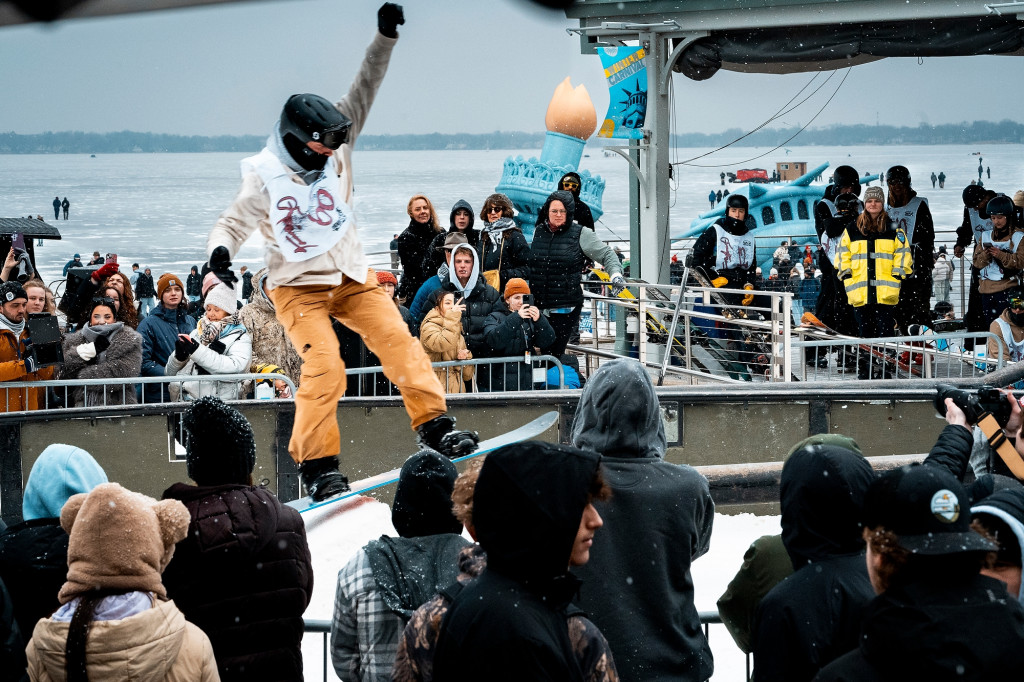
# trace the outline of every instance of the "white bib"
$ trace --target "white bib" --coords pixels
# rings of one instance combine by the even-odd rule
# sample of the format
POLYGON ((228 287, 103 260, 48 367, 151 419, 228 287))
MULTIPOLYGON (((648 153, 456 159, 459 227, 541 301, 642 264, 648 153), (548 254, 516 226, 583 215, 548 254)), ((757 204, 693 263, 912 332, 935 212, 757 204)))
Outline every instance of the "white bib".
MULTIPOLYGON (((981 247, 994 246, 1005 252, 1014 253, 1024 237, 1024 232, 1016 231, 1012 232, 1010 238, 1005 241, 996 242, 991 239, 991 231, 984 234, 980 242, 981 247)), ((983 279, 994 281, 1002 280, 1006 276, 1000 263, 993 258, 990 263, 979 271, 979 276, 983 279)))
POLYGON ((1010 357, 1007 359, 1014 362, 1020 362, 1024 357, 1024 339, 1020 342, 1015 342, 1010 325, 1000 317, 995 319, 999 325, 1002 333, 1003 339, 1007 346, 1010 357))
POLYGON ((923 201, 922 197, 916 196, 910 200, 906 206, 900 207, 887 207, 886 211, 893 223, 893 228, 898 230, 902 229, 905 233, 909 244, 913 244, 913 234, 916 223, 917 215, 919 208, 923 201))
POLYGON ((730 234, 720 225, 714 224, 717 233, 716 256, 716 269, 721 270, 726 269, 749 268, 754 258, 754 239, 750 233, 740 236, 730 234))
POLYGON ((975 240, 981 241, 985 232, 990 232, 993 228, 991 219, 981 219, 979 211, 975 208, 968 208, 968 216, 974 236, 975 240))
MULTIPOLYGON (((826 231, 822 230, 819 240, 821 247, 826 253, 829 263, 834 263, 842 237, 842 235, 833 238, 828 235, 826 231)), ((822 199, 820 203, 824 204, 829 210, 833 218, 838 217, 838 212, 834 203, 827 199, 822 199)), ((858 199, 858 215, 863 209, 863 204, 858 199)))
POLYGON ((338 195, 337 177, 330 171, 333 167, 333 159, 329 160, 325 170, 313 184, 307 186, 293 181, 290 172, 272 152, 264 148, 258 155, 241 160, 242 175, 256 171, 263 181, 270 197, 270 220, 278 246, 285 260, 291 262, 305 261, 327 252, 342 238, 352 223, 352 210, 338 195))

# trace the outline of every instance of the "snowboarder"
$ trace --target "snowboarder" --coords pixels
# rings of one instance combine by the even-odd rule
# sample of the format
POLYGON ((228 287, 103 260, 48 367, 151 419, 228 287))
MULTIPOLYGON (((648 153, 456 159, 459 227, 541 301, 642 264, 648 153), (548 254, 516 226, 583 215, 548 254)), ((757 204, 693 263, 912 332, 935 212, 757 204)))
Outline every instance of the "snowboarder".
POLYGON ((230 269, 232 256, 257 229, 266 241, 265 251, 268 268, 266 289, 289 336, 304 361, 289 452, 298 465, 301 479, 315 502, 349 490, 348 479, 339 472, 340 436, 336 415, 337 401, 345 391, 344 370, 331 321, 332 316, 361 335, 368 348, 381 359, 385 374, 399 389, 421 445, 451 456, 470 453, 477 445, 476 433, 454 430, 455 420, 448 416, 443 392, 418 341, 411 336, 395 305, 377 284, 373 272, 368 268, 350 206, 353 189, 351 154, 355 139, 362 127, 384 75, 404 17, 401 6, 385 2, 378 11, 378 30, 348 94, 336 104, 314 94, 292 95, 285 104, 279 122, 261 153, 242 161, 243 184, 234 202, 219 218, 206 243, 211 270, 229 285, 238 279, 230 269))
POLYGON ((931 325, 931 317, 932 275, 930 265, 934 251, 934 225, 927 201, 916 193, 911 187, 911 175, 906 167, 898 165, 887 170, 888 196, 887 213, 892 220, 894 229, 905 233, 911 247, 912 262, 916 264, 912 272, 902 283, 894 314, 898 327, 905 331, 910 324, 931 325))

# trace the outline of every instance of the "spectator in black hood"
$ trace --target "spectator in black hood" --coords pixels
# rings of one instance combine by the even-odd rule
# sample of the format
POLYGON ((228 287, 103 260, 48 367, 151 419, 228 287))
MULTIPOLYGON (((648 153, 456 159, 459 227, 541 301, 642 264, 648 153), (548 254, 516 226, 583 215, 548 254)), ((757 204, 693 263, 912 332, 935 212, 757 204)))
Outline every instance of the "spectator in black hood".
POLYGON ((460 199, 454 204, 450 213, 450 226, 447 232, 440 232, 435 235, 424 258, 423 269, 429 276, 437 273, 438 269, 445 265, 445 259, 443 253, 444 246, 447 235, 456 232, 463 233, 467 238, 467 242, 481 255, 480 231, 474 228, 474 220, 473 209, 467 201, 460 199))
POLYGON ((390 681, 400 637, 413 612, 436 593, 455 582, 459 572, 458 556, 470 543, 461 537, 462 524, 452 513, 452 493, 457 475, 456 467, 448 458, 432 450, 422 450, 408 459, 402 467, 392 509, 392 521, 400 537, 382 536, 361 548, 339 572, 331 632, 331 654, 335 671, 342 680, 390 681))
POLYGON ((776 586, 764 597, 756 613, 753 643, 755 681, 808 682, 825 665, 857 645, 861 612, 874 595, 864 562, 860 520, 863 497, 875 477, 871 466, 860 453, 839 445, 816 442, 817 437, 812 437, 796 445, 783 466, 780 489, 782 540, 796 571, 776 586))
POLYGON ((473 494, 473 520, 478 541, 487 554, 487 566, 477 579, 462 588, 451 604, 442 625, 434 660, 433 679, 454 682, 466 680, 584 682, 565 617, 581 581, 569 572, 569 566, 587 563, 595 533, 603 524, 591 501, 606 498, 608 489, 600 473, 600 455, 555 444, 532 441, 503 447, 487 456, 473 494))
POLYGON ((601 453, 603 473, 612 490, 612 498, 594 505, 607 522, 587 564, 574 569, 584 581, 578 604, 608 638, 622 682, 644 682, 648 680, 704 681, 713 674, 713 658, 695 606, 690 564, 709 549, 715 508, 706 479, 692 467, 665 462, 666 436, 657 395, 647 371, 634 359, 617 359, 603 364, 587 383, 577 409, 571 435, 572 445, 601 453))
POLYGON ((971 529, 967 491, 949 472, 938 466, 910 465, 885 473, 872 484, 864 499, 863 524, 867 545, 866 564, 876 596, 865 609, 858 647, 825 667, 815 679, 820 681, 937 680, 989 681, 1018 679, 1024 669, 1024 611, 1018 601, 1008 594, 1004 583, 980 573, 998 546, 971 529))
POLYGON ((592 230, 596 229, 592 213, 589 207, 581 200, 580 195, 582 187, 581 176, 573 170, 563 175, 559 181, 557 189, 570 192, 573 196, 575 203, 573 218, 573 222, 577 223, 592 230))

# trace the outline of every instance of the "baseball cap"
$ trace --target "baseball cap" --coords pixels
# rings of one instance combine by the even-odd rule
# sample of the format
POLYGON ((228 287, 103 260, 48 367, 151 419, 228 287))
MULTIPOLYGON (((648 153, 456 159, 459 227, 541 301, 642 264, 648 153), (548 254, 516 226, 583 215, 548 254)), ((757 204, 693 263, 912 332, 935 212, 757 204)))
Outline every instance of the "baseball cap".
POLYGON ((899 545, 913 554, 926 555, 945 555, 977 551, 996 551, 996 545, 972 530, 968 495, 961 483, 949 472, 938 467, 914 463, 885 473, 873 482, 866 493, 863 505, 864 525, 869 528, 881 526, 895 533, 898 537, 899 545))

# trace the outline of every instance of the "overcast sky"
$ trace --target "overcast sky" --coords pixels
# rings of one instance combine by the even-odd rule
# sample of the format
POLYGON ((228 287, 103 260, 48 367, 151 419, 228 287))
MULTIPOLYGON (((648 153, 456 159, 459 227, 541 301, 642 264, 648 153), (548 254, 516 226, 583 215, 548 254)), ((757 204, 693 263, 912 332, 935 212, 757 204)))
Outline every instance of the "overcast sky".
MULTIPOLYGON (((376 27, 377 0, 279 0, 183 10, 0 28, 0 131, 23 133, 74 130, 105 132, 123 130, 199 135, 267 133, 288 95, 306 90, 334 99, 345 92, 376 27)), ((406 22, 364 134, 487 132, 498 130, 541 131, 548 100, 555 86, 567 76, 588 87, 601 120, 609 101, 598 56, 580 54, 578 38, 564 31, 573 24, 559 12, 545 10, 522 0, 404 0, 406 22)), ((974 120, 1024 120, 1024 59, 1017 57, 963 58, 891 59, 854 68, 835 98, 815 120, 814 127, 843 123, 935 124, 974 120)), ((675 74, 675 132, 719 132, 732 126, 748 130, 762 123, 811 79, 812 74, 773 76, 722 72, 701 84, 675 74)), ((773 126, 806 124, 834 91, 842 72, 799 109, 781 117, 773 126)))

